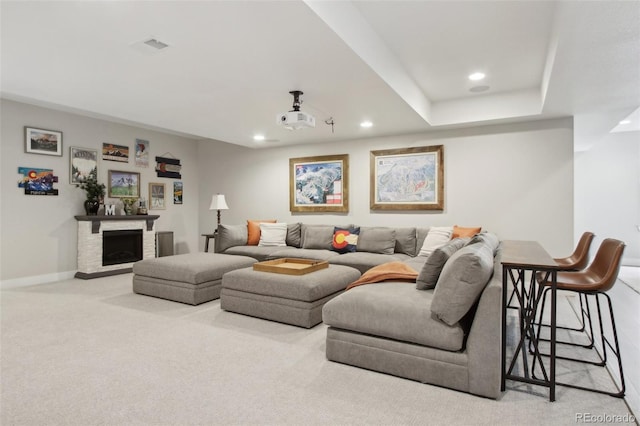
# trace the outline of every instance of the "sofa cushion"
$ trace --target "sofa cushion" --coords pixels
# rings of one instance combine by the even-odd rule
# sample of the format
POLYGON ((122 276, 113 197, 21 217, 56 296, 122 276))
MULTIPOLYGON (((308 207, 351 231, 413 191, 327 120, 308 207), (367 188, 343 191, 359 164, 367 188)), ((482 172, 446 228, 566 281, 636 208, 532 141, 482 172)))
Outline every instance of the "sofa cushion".
POLYGON ((247 222, 248 238, 246 242, 247 245, 258 245, 260 237, 260 226, 259 228, 260 223, 275 223, 277 220, 248 220, 247 222))
POLYGON ((469 311, 480 295, 493 273, 494 259, 493 249, 489 244, 479 243, 468 245, 454 253, 445 264, 435 287, 433 300, 431 304, 431 311, 442 321, 450 325, 456 324, 469 311))
POLYGON ((469 241, 467 245, 470 245, 478 243, 483 243, 489 245, 493 251, 494 256, 496 252, 500 243, 498 238, 495 234, 487 232, 483 232, 476 235, 469 241))
POLYGON ((450 241, 444 245, 434 250, 433 253, 429 256, 421 269, 419 269, 420 272, 416 281, 416 288, 420 290, 434 289, 443 268, 448 259, 458 250, 465 246, 470 239, 468 238, 457 238, 450 241))
POLYGON ((423 243, 419 252, 420 256, 428 256, 437 248, 447 243, 451 238, 453 227, 431 227, 423 243))
POLYGON ((342 255, 331 250, 315 249, 310 249, 287 247, 278 247, 269 254, 269 260, 284 258, 296 258, 320 260, 328 260, 342 255))
POLYGON ((302 224, 302 240, 301 247, 305 249, 322 249, 331 250, 331 246, 334 226, 326 225, 306 225, 302 224))
POLYGON ((396 233, 395 238, 395 247, 394 252, 397 253, 405 254, 409 256, 416 256, 417 253, 416 248, 416 228, 411 227, 409 228, 395 228, 396 233))
POLYGON ((285 223, 259 223, 260 231, 260 236, 258 246, 286 246, 287 224, 285 223))
POLYGON ((457 351, 463 349, 464 329, 458 324, 451 326, 440 321, 431 313, 430 308, 433 292, 416 290, 414 284, 398 282, 382 282, 352 288, 328 302, 323 308, 323 322, 332 327, 437 348, 449 351, 457 351))
POLYGON ((405 255, 385 255, 377 253, 359 252, 347 253, 329 259, 330 264, 343 265, 352 267, 358 269, 361 274, 376 266, 393 261, 403 261, 405 255))
POLYGON ((243 245, 241 246, 234 246, 227 249, 224 253, 225 254, 244 256, 251 257, 259 261, 263 261, 272 259, 271 254, 280 250, 284 247, 276 246, 257 246, 243 245))
POLYGON ((237 269, 250 266, 256 261, 250 257, 234 256, 224 254, 204 253, 199 252, 156 258, 145 259, 134 263, 132 268, 135 275, 177 282, 182 282, 197 285, 213 281, 220 280, 225 273, 237 269))
POLYGON ((297 222, 298 223, 288 223, 287 227, 286 246, 298 247, 297 248, 301 247, 301 223, 297 222))
POLYGON ((225 252, 228 248, 236 246, 246 245, 248 230, 246 225, 228 225, 220 224, 217 229, 218 231, 215 240, 216 252, 225 252))
POLYGON ((396 232, 394 228, 380 227, 361 227, 358 241, 357 252, 366 252, 384 254, 390 255, 394 253, 396 242, 396 232))
POLYGON ((332 241, 332 250, 341 253, 346 253, 355 252, 357 244, 360 231, 360 227, 342 228, 338 227, 334 227, 334 231, 332 241))

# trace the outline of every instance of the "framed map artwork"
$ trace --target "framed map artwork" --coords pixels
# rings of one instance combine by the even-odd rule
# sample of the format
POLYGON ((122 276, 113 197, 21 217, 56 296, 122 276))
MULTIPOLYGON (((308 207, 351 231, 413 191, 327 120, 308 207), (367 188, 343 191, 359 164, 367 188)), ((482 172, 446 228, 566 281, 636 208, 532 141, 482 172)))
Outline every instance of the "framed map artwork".
POLYGON ((290 187, 290 212, 348 212, 348 174, 349 170, 348 161, 348 154, 335 155, 295 158, 289 159, 290 187))
POLYGON ((375 210, 444 210, 444 170, 443 145, 434 146, 370 151, 370 209, 375 210))

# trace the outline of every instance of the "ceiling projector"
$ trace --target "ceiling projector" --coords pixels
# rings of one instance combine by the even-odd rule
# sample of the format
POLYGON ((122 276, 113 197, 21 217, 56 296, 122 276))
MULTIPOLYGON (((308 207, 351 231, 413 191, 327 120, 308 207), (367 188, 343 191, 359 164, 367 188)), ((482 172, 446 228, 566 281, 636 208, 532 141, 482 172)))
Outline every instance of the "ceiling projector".
POLYGON ((295 130, 307 127, 315 128, 315 118, 309 114, 300 111, 301 100, 298 98, 304 93, 301 91, 296 90, 288 92, 293 95, 294 99, 293 106, 293 110, 283 113, 277 115, 276 120, 279 125, 281 125, 290 130, 295 130))
POLYGON ((282 125, 286 128, 294 129, 298 129, 306 127, 315 127, 315 118, 309 114, 299 111, 291 111, 284 113, 278 114, 277 119, 278 124, 282 125))

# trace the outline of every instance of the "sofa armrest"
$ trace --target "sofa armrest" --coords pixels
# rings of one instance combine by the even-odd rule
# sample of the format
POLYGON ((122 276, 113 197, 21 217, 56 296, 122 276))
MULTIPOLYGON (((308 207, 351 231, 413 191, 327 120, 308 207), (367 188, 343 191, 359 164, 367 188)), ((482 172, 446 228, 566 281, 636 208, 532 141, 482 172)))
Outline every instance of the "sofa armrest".
POLYGON ((247 245, 248 233, 247 225, 230 225, 220 224, 218 227, 214 242, 214 253, 222 253, 231 247, 243 245, 247 245))
POLYGON ((501 365, 501 353, 502 349, 501 336, 502 310, 502 274, 500 262, 497 258, 492 278, 480 297, 472 325, 468 337, 466 349, 468 354, 469 372, 469 389, 471 393, 491 396, 496 398, 500 395, 501 365))

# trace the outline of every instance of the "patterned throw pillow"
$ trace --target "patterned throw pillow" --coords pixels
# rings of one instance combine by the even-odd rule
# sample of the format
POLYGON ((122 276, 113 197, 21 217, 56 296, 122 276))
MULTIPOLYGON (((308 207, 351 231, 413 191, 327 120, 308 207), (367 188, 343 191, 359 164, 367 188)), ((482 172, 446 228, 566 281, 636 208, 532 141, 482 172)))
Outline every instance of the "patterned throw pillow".
POLYGON ((352 228, 343 228, 335 227, 334 230, 332 242, 332 250, 341 253, 355 252, 356 250, 358 238, 360 231, 360 227, 352 228))

